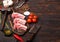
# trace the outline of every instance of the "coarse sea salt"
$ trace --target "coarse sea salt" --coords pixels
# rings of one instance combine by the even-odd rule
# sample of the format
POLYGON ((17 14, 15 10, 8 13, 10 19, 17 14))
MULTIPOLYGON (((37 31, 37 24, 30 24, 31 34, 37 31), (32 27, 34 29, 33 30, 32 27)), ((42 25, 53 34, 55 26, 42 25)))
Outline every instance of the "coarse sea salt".
POLYGON ((25 11, 24 14, 25 15, 27 16, 31 14, 30 13, 29 11, 25 11))

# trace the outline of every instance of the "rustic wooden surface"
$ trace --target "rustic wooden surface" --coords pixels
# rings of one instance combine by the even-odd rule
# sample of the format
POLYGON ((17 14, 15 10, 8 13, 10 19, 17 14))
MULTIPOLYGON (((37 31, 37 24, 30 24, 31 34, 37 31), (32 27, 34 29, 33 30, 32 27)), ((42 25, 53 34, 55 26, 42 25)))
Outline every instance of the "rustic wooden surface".
POLYGON ((42 26, 41 30, 40 30, 35 38, 34 42, 60 42, 60 0, 31 0, 30 2, 32 3, 28 3, 32 5, 30 5, 31 11, 36 12, 36 14, 40 16, 41 20, 40 22, 42 23, 39 25, 42 25, 41 28, 42 26))
MULTIPOLYGON (((60 0, 29 0, 28 4, 30 5, 30 11, 35 12, 39 17, 40 15, 40 21, 41 29, 36 36, 33 42, 60 42, 60 0)), ((5 37, 3 35, 1 31, 0 34, 1 32, 0 37, 0 41, 3 42, 16 42, 14 38, 12 36, 11 38, 5 37)))
POLYGON ((34 42, 60 42, 60 0, 36 0, 38 1, 34 0, 30 0, 29 4, 32 4, 30 5, 31 11, 32 11, 36 13, 36 14, 40 16, 41 20, 40 20, 42 27, 41 25, 42 28, 41 29, 35 38, 34 42))

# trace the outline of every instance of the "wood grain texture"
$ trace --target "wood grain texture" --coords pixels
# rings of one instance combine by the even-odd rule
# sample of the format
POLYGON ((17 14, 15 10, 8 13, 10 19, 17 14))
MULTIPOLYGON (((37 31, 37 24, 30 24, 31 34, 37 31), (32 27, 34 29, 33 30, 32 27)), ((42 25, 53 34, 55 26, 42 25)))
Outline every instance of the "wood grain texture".
POLYGON ((30 10, 34 12, 38 15, 39 15, 41 20, 40 19, 41 24, 39 25, 43 25, 40 27, 42 27, 38 34, 37 35, 34 41, 35 42, 60 42, 60 0, 36 0, 38 1, 34 0, 32 0, 28 3, 32 5, 30 5, 30 10))
MULTIPOLYGON (((27 4, 29 4, 30 7, 30 11, 35 12, 40 17, 40 25, 41 25, 41 30, 38 33, 33 41, 33 42, 60 42, 60 0, 29 0, 29 2, 27 4)), ((9 39, 8 40, 6 39, 7 41, 6 42, 8 42, 9 41, 9 39)), ((13 41, 10 41, 13 42, 13 41)), ((1 39, 0 39, 1 40, 1 39)), ((4 41, 5 42, 5 41, 4 41)), ((15 41, 14 41, 15 42, 15 41)))

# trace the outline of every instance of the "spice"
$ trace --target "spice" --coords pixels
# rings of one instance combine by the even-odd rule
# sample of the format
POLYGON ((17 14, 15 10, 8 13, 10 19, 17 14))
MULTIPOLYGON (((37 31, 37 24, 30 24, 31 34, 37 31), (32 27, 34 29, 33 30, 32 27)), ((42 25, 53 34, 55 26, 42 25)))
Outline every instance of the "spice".
POLYGON ((24 42, 22 38, 23 37, 18 36, 20 35, 14 34, 13 33, 14 38, 15 38, 21 42, 24 42))
POLYGON ((25 15, 27 16, 31 14, 30 13, 29 11, 25 11, 24 14, 25 15))

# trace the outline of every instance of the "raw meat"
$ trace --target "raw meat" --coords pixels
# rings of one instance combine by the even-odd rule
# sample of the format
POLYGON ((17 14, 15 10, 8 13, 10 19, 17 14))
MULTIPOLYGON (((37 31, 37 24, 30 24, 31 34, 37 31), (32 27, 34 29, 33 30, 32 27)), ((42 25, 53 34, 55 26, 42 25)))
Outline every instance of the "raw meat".
POLYGON ((22 30, 26 31, 27 30, 27 26, 25 26, 26 20, 24 20, 25 16, 19 13, 12 13, 13 22, 14 24, 14 28, 12 29, 16 30, 20 31, 18 30, 22 30))
POLYGON ((16 30, 21 29, 22 29, 26 31, 27 27, 27 26, 17 23, 18 24, 14 24, 14 29, 18 29, 16 30))
POLYGON ((12 18, 19 18, 24 19, 25 17, 25 16, 19 13, 13 13, 12 16, 12 18))
POLYGON ((27 21, 19 18, 15 18, 13 21, 14 24, 19 23, 25 25, 26 22, 27 21))

